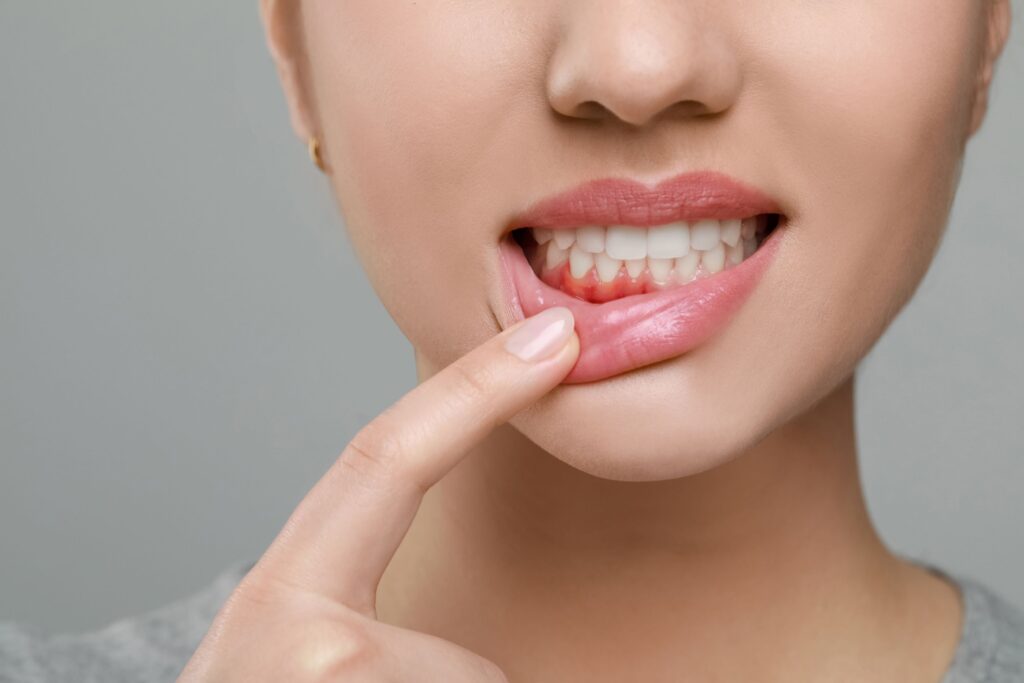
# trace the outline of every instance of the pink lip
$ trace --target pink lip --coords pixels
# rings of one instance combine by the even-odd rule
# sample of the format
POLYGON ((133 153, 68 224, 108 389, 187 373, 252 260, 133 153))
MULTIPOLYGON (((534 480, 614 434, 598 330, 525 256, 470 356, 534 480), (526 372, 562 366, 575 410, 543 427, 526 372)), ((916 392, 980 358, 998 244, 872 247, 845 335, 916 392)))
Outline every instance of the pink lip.
MULTIPOLYGON (((599 380, 684 354, 704 342, 726 325, 752 291, 776 253, 784 225, 774 230, 759 248, 739 265, 675 288, 629 296, 599 304, 580 300, 541 281, 530 267, 521 248, 507 235, 500 245, 507 294, 514 322, 553 306, 565 306, 572 309, 581 346, 580 358, 563 383, 581 383, 599 380)), ((677 175, 652 188, 632 180, 602 179, 585 183, 576 189, 542 200, 516 218, 511 227, 567 228, 593 224, 601 225, 620 224, 643 226, 703 218, 736 218, 765 213, 781 213, 776 203, 764 193, 721 174, 707 171, 677 175)))

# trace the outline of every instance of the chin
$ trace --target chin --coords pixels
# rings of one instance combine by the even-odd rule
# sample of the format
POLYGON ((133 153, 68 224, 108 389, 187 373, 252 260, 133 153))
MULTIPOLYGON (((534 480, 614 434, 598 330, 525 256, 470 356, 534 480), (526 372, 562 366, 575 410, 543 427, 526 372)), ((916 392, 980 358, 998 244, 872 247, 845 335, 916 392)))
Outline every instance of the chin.
MULTIPOLYGON (((658 481, 694 475, 725 464, 741 456, 801 409, 800 390, 783 378, 787 373, 777 365, 759 365, 752 353, 737 361, 728 334, 687 354, 597 382, 562 385, 509 422, 521 434, 559 460, 594 477, 622 481, 658 481)), ((828 389, 820 387, 817 396, 828 389)))

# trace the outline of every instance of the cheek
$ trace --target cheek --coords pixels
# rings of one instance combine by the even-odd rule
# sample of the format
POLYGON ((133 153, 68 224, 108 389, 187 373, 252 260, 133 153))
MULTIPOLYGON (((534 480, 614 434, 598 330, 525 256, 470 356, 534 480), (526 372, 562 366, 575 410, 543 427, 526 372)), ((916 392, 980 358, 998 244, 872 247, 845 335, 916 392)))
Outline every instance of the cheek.
POLYGON ((862 355, 913 293, 927 269, 941 237, 955 189, 968 120, 974 66, 966 56, 978 53, 977 35, 969 29, 979 25, 979 3, 964 1, 927 2, 902 0, 885 3, 849 3, 849 7, 827 10, 828 19, 803 28, 807 37, 764 55, 763 90, 770 98, 763 103, 786 184, 801 190, 791 229, 791 243, 778 264, 779 283, 775 290, 787 293, 786 309, 804 341, 793 339, 799 349, 815 342, 821 346, 807 352, 826 358, 840 348, 850 360, 862 355))
POLYGON ((502 202, 513 179, 507 176, 516 147, 514 94, 536 79, 526 64, 516 64, 512 53, 522 53, 500 22, 516 21, 495 11, 494 3, 465 6, 446 12, 440 3, 313 2, 307 14, 307 32, 318 111, 335 172, 333 181, 351 241, 379 297, 411 342, 440 364, 452 361, 498 329, 481 294, 494 276, 480 265, 494 259, 502 202))

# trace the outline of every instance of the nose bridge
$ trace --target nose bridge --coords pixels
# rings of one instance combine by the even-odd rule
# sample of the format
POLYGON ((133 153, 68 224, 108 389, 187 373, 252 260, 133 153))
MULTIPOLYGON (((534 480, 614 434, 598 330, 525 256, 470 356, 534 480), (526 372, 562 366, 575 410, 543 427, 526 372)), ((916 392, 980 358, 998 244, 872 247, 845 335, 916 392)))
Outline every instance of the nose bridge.
POLYGON ((551 106, 563 115, 580 118, 604 118, 613 116, 633 126, 643 126, 667 110, 689 116, 722 112, 731 105, 739 89, 740 72, 736 55, 725 38, 726 33, 705 2, 690 0, 581 0, 565 3, 561 36, 548 65, 547 90, 551 106))

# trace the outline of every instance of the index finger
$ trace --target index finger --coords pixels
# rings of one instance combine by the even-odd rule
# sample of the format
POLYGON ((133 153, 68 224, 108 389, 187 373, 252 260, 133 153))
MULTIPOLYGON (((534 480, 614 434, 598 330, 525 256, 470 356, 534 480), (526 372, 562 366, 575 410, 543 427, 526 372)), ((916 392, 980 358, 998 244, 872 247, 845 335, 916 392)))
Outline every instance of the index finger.
POLYGON ((309 491, 249 575, 269 578, 328 597, 375 617, 375 594, 380 579, 412 522, 424 493, 456 464, 471 446, 558 384, 572 368, 580 351, 571 312, 564 307, 550 308, 507 329, 420 384, 359 431, 325 475, 309 491))

